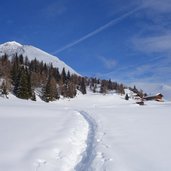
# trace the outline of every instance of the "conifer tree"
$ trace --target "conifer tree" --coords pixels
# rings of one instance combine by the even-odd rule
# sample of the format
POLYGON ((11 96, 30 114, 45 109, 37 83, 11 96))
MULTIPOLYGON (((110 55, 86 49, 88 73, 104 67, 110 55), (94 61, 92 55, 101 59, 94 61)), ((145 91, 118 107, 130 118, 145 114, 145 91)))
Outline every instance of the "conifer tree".
POLYGON ((129 97, 127 93, 125 96, 125 100, 129 100, 129 97))
POLYGON ((108 82, 108 90, 112 90, 113 89, 112 86, 112 81, 110 79, 108 82))
POLYGON ((97 90, 97 84, 94 84, 93 91, 93 93, 96 93, 97 92, 96 88, 97 90))
POLYGON ((4 80, 3 81, 1 87, 2 91, 2 95, 7 97, 8 93, 7 88, 7 86, 4 80))
POLYGON ((47 102, 55 100, 59 98, 58 91, 57 93, 57 88, 55 78, 50 75, 48 79, 46 86, 45 84, 44 90, 43 99, 47 102))
POLYGON ((25 68, 25 69, 27 80, 28 93, 29 99, 31 96, 31 99, 33 94, 32 93, 31 77, 31 72, 27 69, 29 68, 25 68))
POLYGON ((57 82, 59 82, 61 80, 61 76, 59 72, 59 70, 60 69, 56 68, 56 77, 55 77, 57 82))
POLYGON ((66 83, 67 79, 67 77, 66 72, 64 67, 61 74, 62 83, 66 83))
POLYGON ((102 80, 100 89, 100 93, 106 94, 107 92, 107 82, 104 80, 102 80))
POLYGON ((19 62, 17 54, 13 59, 12 61, 11 74, 12 84, 15 84, 17 80, 18 75, 20 66, 19 67, 19 62))
POLYGON ((123 84, 118 84, 116 92, 119 94, 124 95, 125 93, 125 92, 123 84))
POLYGON ((71 78, 70 72, 68 70, 67 75, 67 80, 70 80, 71 78))
POLYGON ((80 92, 81 90, 82 94, 86 94, 87 92, 86 91, 86 87, 85 78, 81 78, 81 79, 80 92))
POLYGON ((76 96, 76 87, 74 83, 73 82, 69 82, 67 86, 67 92, 66 96, 72 98, 76 96))
POLYGON ((64 83, 60 84, 60 90, 61 94, 63 97, 67 97, 68 89, 68 85, 66 84, 62 84, 64 83))
POLYGON ((27 69, 23 67, 21 67, 18 74, 17 78, 15 82, 14 90, 14 94, 19 98, 24 99, 28 99, 32 97, 31 86, 30 80, 30 76, 27 69))
POLYGON ((19 63, 20 65, 24 64, 24 60, 23 55, 19 55, 19 63))
POLYGON ((33 101, 36 101, 36 96, 34 91, 32 94, 31 100, 33 101))

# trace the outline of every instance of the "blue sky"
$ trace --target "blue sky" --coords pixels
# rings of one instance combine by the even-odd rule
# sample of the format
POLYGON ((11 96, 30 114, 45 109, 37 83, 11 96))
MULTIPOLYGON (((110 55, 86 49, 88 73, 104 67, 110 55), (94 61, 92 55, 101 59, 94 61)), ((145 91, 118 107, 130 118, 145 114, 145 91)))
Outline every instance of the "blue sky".
POLYGON ((105 78, 111 78, 114 80, 127 83, 136 82, 159 83, 164 83, 171 84, 171 15, 171 5, 170 0, 85 0, 31 0, 27 1, 23 0, 8 0, 1 1, 0 10, 0 43, 14 40, 22 44, 30 44, 57 56, 68 64, 81 74, 87 76, 97 76, 105 78))

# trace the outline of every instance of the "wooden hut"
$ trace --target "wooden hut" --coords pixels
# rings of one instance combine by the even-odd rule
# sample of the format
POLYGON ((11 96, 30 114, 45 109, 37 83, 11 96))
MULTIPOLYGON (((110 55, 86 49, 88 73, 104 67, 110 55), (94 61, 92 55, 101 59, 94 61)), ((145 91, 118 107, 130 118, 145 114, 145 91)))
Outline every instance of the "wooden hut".
POLYGON ((162 102, 163 100, 163 95, 160 93, 157 94, 153 96, 148 96, 142 98, 145 100, 153 100, 162 102))

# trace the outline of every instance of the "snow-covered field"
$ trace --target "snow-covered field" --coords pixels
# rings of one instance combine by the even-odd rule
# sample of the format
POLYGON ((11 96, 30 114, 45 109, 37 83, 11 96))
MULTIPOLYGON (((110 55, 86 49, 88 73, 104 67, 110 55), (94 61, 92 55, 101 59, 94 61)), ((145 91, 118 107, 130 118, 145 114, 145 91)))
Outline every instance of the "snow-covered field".
POLYGON ((58 101, 50 103, 46 103, 41 101, 35 102, 24 100, 19 100, 11 95, 9 99, 0 98, 0 170, 7 171, 97 171, 171 171, 171 138, 170 134, 171 126, 171 114, 170 110, 171 106, 170 102, 159 103, 155 102, 148 102, 143 106, 137 106, 133 100, 126 101, 120 96, 113 94, 107 95, 89 94, 85 95, 80 95, 74 99, 62 99, 58 101))

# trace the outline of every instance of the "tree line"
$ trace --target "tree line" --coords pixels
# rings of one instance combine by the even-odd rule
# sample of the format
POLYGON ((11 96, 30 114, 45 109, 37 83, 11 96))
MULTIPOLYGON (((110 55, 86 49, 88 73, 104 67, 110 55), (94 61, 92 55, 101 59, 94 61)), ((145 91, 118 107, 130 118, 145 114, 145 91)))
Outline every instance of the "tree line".
POLYGON ((58 68, 53 66, 53 64, 47 64, 42 61, 38 61, 36 58, 30 61, 27 57, 23 57, 23 55, 16 54, 10 59, 5 53, 0 59, 0 78, 1 82, 0 87, 1 94, 6 95, 10 92, 14 94, 17 98, 26 99, 36 100, 36 93, 43 100, 47 102, 55 100, 61 98, 59 97, 74 98, 79 90, 83 94, 87 94, 87 89, 95 93, 100 93, 105 94, 110 91, 114 91, 120 94, 125 94, 124 89, 124 85, 110 80, 100 80, 102 79, 83 77, 75 74, 71 74, 68 70, 67 72, 64 67, 60 73, 58 68))

